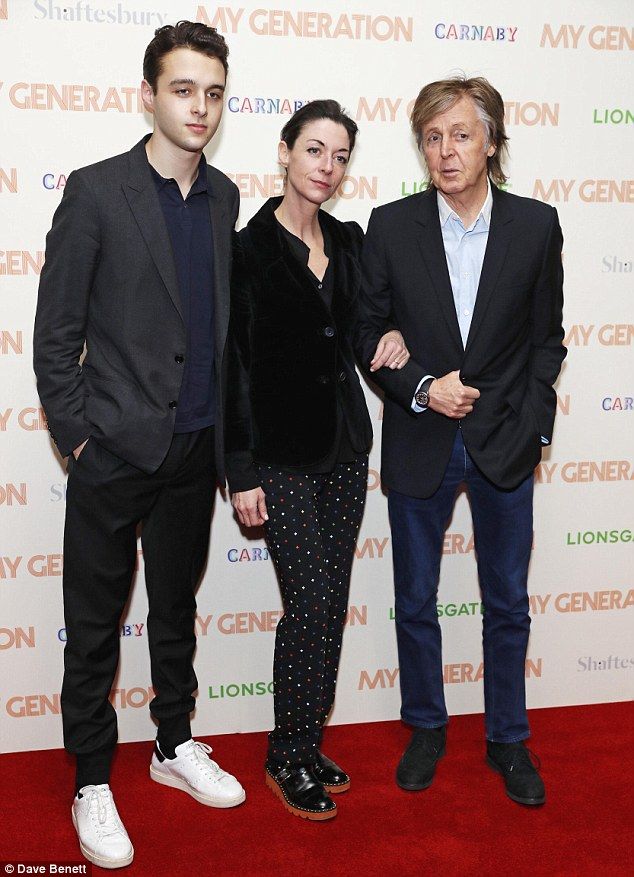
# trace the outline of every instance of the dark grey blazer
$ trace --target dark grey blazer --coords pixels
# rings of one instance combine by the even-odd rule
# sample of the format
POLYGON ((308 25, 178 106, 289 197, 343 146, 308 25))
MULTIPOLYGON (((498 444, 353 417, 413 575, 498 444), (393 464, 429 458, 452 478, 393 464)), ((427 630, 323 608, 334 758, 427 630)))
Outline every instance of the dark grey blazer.
MULTIPOLYGON (((46 241, 46 257, 40 280, 34 338, 34 361, 38 390, 53 438, 64 457, 91 435, 110 452, 148 473, 155 471, 164 459, 171 442, 183 372, 182 357, 186 355, 186 332, 169 236, 145 152, 146 137, 129 152, 72 172, 46 241), (87 354, 80 365, 85 343, 87 354)), ((231 231, 237 218, 239 199, 237 188, 220 171, 208 166, 208 198, 213 233, 216 402, 216 459, 220 481, 224 481, 223 424, 223 361, 229 318, 231 231)))

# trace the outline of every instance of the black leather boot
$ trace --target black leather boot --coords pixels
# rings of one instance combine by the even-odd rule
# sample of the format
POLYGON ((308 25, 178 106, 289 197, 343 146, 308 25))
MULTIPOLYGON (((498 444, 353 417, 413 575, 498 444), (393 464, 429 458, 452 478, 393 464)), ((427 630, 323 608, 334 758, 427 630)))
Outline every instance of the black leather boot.
POLYGON ((350 787, 351 782, 349 776, 334 762, 318 751, 316 761, 313 767, 313 772, 316 777, 322 784, 327 793, 335 794, 347 791, 350 787))
POLYGON ((265 772, 266 784, 281 801, 289 812, 304 819, 319 821, 327 820, 336 816, 337 810, 336 804, 329 797, 322 784, 316 777, 310 765, 288 763, 284 764, 268 760, 265 763, 265 772))

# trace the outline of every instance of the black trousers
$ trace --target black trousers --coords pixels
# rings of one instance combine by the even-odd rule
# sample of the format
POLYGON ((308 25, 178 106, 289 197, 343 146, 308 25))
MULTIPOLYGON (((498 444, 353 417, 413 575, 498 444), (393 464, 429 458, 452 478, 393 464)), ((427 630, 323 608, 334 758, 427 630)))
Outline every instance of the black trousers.
POLYGON ((269 757, 284 762, 313 763, 320 745, 323 726, 333 705, 355 544, 363 514, 367 485, 367 457, 354 462, 337 464, 333 472, 326 474, 292 474, 267 466, 259 466, 261 485, 265 493, 269 520, 265 528, 267 544, 277 570, 285 612, 277 626, 273 670, 275 727, 269 736, 269 757))
POLYGON ((120 619, 127 601, 137 559, 136 529, 140 522, 149 610, 147 624, 154 697, 149 707, 156 720, 178 726, 183 740, 190 736, 189 723, 197 681, 192 664, 195 642, 195 593, 206 559, 215 489, 214 431, 212 427, 193 433, 175 435, 164 463, 150 476, 108 452, 91 438, 77 460, 70 459, 64 541, 64 607, 67 639, 64 654, 64 677, 61 699, 65 747, 78 756, 78 780, 82 784, 108 782, 109 764, 117 738, 117 716, 109 698, 119 659, 120 619))

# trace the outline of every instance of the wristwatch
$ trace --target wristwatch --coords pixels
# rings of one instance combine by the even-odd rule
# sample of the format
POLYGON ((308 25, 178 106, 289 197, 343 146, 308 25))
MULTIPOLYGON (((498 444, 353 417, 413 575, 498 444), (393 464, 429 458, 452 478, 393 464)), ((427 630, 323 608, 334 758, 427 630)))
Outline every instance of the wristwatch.
POLYGON ((414 396, 415 403, 419 406, 425 408, 429 406, 429 390, 432 383, 435 379, 434 377, 428 377, 422 384, 417 391, 414 396))

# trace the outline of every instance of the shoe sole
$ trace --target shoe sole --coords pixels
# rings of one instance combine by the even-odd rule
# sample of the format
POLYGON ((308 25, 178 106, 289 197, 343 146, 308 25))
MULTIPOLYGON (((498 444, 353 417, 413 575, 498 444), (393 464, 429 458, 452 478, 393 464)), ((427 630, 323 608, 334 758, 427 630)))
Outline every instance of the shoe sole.
POLYGON ((291 814, 310 821, 323 821, 331 819, 337 815, 337 809, 335 804, 334 809, 323 812, 316 812, 303 810, 292 805, 287 799, 284 792, 268 771, 265 771, 265 778, 266 784, 276 797, 280 799, 285 807, 291 814))
MULTIPOLYGON (((508 797, 515 802, 527 806, 539 806, 545 804, 545 795, 538 798, 534 797, 528 798, 523 798, 512 793, 505 786, 505 790, 508 797)), ((487 756, 486 762, 492 770, 503 777, 503 773, 497 765, 487 756)))
POLYGON ((324 784, 324 790, 330 794, 337 794, 345 792, 349 790, 351 785, 350 781, 341 784, 333 785, 328 785, 324 784))
POLYGON ((73 825, 77 834, 80 850, 83 856, 94 865, 106 869, 116 869, 126 867, 131 864, 134 858, 134 849, 130 855, 122 859, 112 860, 114 859, 105 859, 94 854, 83 845, 80 837, 74 810, 71 806, 71 814, 73 825))
POLYGON ((186 781, 164 774, 159 771, 152 765, 150 765, 150 775, 151 779, 160 784, 183 791, 205 806, 224 809, 237 806, 244 802, 246 798, 246 794, 243 789, 241 794, 233 798, 225 799, 215 799, 203 795, 191 787, 186 781))
POLYGON ((426 789, 432 786, 433 778, 424 784, 409 784, 401 783, 397 778, 396 783, 398 787, 406 791, 421 791, 426 789))
POLYGON ((436 766, 440 760, 444 757, 446 751, 444 748, 439 754, 434 767, 434 772, 431 778, 423 784, 411 784, 400 782, 398 778, 398 769, 397 767, 396 783, 398 787, 406 791, 419 791, 427 789, 432 785, 435 775, 436 766))

